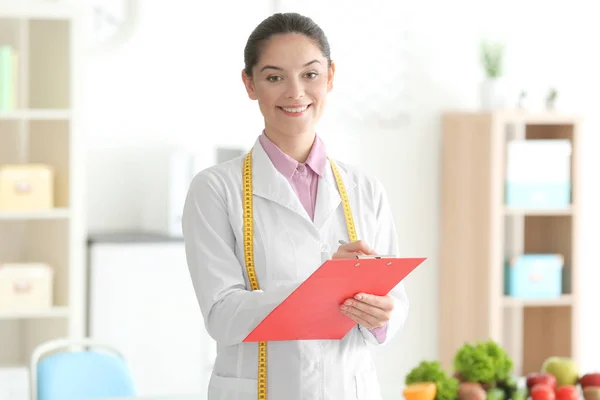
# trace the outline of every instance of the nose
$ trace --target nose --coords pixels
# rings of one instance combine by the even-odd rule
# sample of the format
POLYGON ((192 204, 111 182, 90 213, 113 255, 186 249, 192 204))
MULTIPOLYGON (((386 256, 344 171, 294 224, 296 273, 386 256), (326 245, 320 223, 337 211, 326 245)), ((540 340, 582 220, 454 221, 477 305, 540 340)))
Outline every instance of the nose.
POLYGON ((288 80, 288 85, 286 89, 286 96, 291 99, 299 99, 303 97, 304 95, 304 88, 302 82, 298 79, 292 79, 288 80))

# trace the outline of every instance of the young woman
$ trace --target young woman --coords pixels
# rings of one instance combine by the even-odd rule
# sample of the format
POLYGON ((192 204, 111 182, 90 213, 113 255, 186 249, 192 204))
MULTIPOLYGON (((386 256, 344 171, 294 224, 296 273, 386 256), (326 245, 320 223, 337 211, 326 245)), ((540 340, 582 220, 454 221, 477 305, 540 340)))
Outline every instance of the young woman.
POLYGON ((384 345, 402 328, 408 313, 408 301, 402 283, 394 288, 387 297, 362 292, 340 304, 340 312, 357 323, 342 340, 280 341, 264 343, 247 343, 242 341, 276 306, 325 261, 331 258, 354 258, 358 254, 397 254, 397 238, 391 211, 382 184, 349 165, 328 159, 324 144, 316 133, 315 127, 324 111, 328 93, 332 90, 335 66, 331 60, 329 44, 322 30, 309 18, 293 13, 272 15, 257 26, 248 39, 244 54, 245 64, 242 79, 250 99, 257 101, 264 120, 264 127, 248 155, 201 171, 191 183, 185 205, 182 224, 189 270, 207 330, 217 343, 218 352, 208 390, 208 400, 247 400, 262 399, 281 400, 344 399, 377 400, 381 398, 376 372, 368 344, 384 345))

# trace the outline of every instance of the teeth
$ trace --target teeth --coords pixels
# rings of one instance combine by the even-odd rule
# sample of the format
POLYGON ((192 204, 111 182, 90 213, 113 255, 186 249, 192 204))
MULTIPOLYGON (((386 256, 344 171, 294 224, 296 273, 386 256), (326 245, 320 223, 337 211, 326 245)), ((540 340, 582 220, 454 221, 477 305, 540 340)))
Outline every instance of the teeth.
POLYGON ((307 106, 303 106, 305 107, 295 108, 287 108, 283 107, 281 108, 287 112, 295 113, 299 113, 304 111, 309 107, 307 106))

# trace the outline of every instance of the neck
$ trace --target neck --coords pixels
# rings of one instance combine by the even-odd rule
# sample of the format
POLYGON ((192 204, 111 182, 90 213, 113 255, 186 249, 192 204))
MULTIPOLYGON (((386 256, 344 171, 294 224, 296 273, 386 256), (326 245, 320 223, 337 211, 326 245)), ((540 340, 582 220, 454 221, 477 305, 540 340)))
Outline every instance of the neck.
POLYGON ((292 158, 300 163, 304 163, 310 154, 316 135, 314 132, 310 133, 309 132, 298 135, 290 135, 277 132, 266 127, 265 132, 266 136, 274 143, 285 153, 292 158))

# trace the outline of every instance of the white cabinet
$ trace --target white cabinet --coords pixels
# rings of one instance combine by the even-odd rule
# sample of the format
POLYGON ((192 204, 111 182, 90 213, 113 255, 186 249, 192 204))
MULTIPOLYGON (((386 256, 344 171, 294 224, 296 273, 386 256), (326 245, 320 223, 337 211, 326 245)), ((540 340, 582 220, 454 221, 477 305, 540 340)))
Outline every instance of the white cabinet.
POLYGON ((214 342, 206 332, 190 279, 185 258, 183 242, 179 240, 136 235, 118 235, 90 239, 89 279, 89 306, 88 323, 89 335, 93 338, 114 344, 126 355, 140 395, 205 394, 216 351, 214 342))

